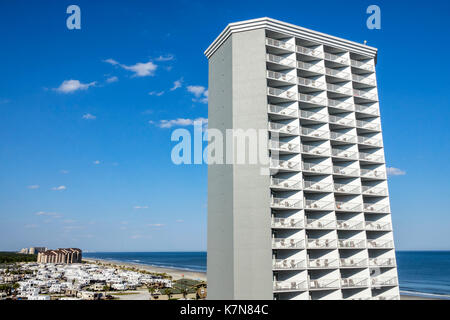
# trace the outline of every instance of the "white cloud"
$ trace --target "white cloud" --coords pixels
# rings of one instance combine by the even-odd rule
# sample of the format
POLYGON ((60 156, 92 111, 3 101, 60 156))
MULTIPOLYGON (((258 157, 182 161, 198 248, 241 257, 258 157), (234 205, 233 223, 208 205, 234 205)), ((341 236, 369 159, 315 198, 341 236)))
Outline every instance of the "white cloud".
POLYGON ((174 56, 171 54, 169 54, 164 56, 160 56, 156 58, 155 57, 155 61, 170 61, 174 59, 174 56))
POLYGON ((187 126, 194 125, 194 122, 199 121, 201 121, 203 126, 207 125, 209 119, 200 117, 199 118, 193 119, 181 118, 169 120, 160 120, 159 122, 149 121, 150 124, 153 124, 161 128, 170 128, 176 126, 187 126))
POLYGON ((103 61, 107 63, 108 63, 112 65, 116 65, 120 64, 115 60, 110 58, 103 61))
POLYGON ((96 116, 89 113, 85 114, 81 117, 84 119, 88 120, 92 120, 96 119, 96 116))
POLYGON ((149 224, 146 226, 153 227, 161 227, 165 225, 163 224, 149 224))
POLYGON ((182 85, 182 81, 184 80, 180 79, 178 80, 176 80, 173 85, 173 87, 169 90, 172 91, 173 91, 181 87, 182 85))
POLYGON ((56 218, 60 218, 61 216, 60 214, 53 212, 48 212, 40 211, 35 213, 38 216, 47 216, 56 218))
POLYGON ((207 103, 209 94, 207 89, 203 86, 199 86, 197 85, 195 86, 187 86, 187 91, 195 95, 195 99, 192 100, 195 102, 207 103))
POLYGON ((106 79, 106 81, 107 83, 111 83, 116 82, 118 81, 118 77, 117 76, 113 76, 106 79))
POLYGON ((112 65, 116 65, 128 71, 130 71, 134 73, 133 77, 134 76, 138 77, 153 76, 158 66, 152 62, 151 61, 144 63, 137 63, 133 65, 129 65, 121 64, 117 61, 113 59, 110 58, 103 61, 112 65))
POLYGON ((38 185, 30 185, 26 187, 29 189, 39 189, 40 186, 38 185))
POLYGON ((134 206, 133 209, 147 209, 150 207, 146 206, 134 206))
POLYGON ((164 94, 164 91, 156 92, 158 91, 152 91, 148 93, 150 94, 148 95, 156 96, 160 96, 164 94))
POLYGON ((60 173, 63 174, 67 174, 70 172, 67 170, 60 170, 60 173))
POLYGON ((93 160, 93 164, 98 165, 101 163, 99 160, 95 160, 94 162, 93 160))
POLYGON ((96 85, 96 82, 87 83, 87 84, 82 83, 78 80, 65 80, 59 87, 54 89, 55 90, 62 93, 72 93, 79 90, 86 90, 90 87, 96 85))
POLYGON ((406 172, 400 169, 393 167, 387 167, 386 169, 388 177, 389 176, 395 176, 406 175, 406 172))
POLYGON ((60 186, 51 188, 51 190, 58 191, 62 191, 67 189, 67 187, 63 185, 60 186))
POLYGON ((179 219, 175 221, 178 223, 181 223, 185 221, 181 219, 179 219))
POLYGON ((36 228, 39 226, 35 224, 27 224, 23 226, 26 228, 36 228))

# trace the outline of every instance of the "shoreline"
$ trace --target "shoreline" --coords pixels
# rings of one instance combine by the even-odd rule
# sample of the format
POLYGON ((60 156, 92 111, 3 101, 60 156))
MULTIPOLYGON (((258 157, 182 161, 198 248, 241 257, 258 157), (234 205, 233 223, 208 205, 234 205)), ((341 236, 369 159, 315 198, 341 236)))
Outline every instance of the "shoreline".
POLYGON ((96 258, 84 258, 83 256, 82 261, 94 263, 99 262, 105 264, 109 264, 118 266, 123 267, 133 267, 138 269, 156 273, 165 273, 171 276, 173 280, 176 280, 184 278, 203 281, 206 281, 206 272, 196 271, 192 271, 180 269, 164 267, 159 267, 140 263, 126 262, 115 260, 111 260, 96 258))

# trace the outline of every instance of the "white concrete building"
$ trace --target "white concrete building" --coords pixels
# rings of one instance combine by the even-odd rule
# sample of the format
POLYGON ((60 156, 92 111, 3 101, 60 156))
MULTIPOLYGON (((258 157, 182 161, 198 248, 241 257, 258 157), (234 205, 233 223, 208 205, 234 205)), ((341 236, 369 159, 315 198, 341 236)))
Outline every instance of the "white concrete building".
POLYGON ((268 129, 269 141, 266 152, 270 158, 270 175, 261 174, 262 164, 208 164, 208 299, 399 299, 399 294, 380 117, 375 68, 378 49, 268 18, 262 18, 229 24, 205 52, 209 60, 209 128, 219 129, 225 135, 225 129, 268 129))

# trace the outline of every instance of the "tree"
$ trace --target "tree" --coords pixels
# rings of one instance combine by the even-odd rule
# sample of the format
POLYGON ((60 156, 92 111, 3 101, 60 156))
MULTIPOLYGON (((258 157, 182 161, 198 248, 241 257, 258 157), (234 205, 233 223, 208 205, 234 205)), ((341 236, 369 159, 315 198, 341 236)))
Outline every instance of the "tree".
POLYGON ((164 295, 165 293, 168 297, 168 299, 171 299, 172 291, 172 289, 168 288, 167 287, 164 291, 164 295))

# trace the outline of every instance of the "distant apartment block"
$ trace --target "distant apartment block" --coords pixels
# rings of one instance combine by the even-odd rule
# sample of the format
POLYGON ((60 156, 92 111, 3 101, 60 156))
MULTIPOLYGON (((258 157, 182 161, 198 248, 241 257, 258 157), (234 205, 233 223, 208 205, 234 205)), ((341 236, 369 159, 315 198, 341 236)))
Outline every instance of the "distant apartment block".
POLYGON ((66 263, 68 264, 73 263, 82 263, 82 250, 75 248, 70 248, 64 249, 60 248, 55 250, 49 250, 42 252, 38 252, 37 263, 66 263))
POLYGON ((377 49, 371 47, 268 18, 262 18, 229 24, 205 52, 209 60, 209 128, 217 128, 224 133, 226 129, 268 129, 269 142, 266 151, 270 158, 269 175, 260 174, 262 165, 242 164, 208 164, 208 245, 207 270, 209 299, 278 299, 282 300, 367 299, 380 300, 399 299, 398 283, 376 78, 377 49))
POLYGON ((31 247, 29 248, 24 248, 19 251, 19 253, 24 254, 38 254, 39 252, 43 252, 47 250, 47 248, 45 247, 31 247))

